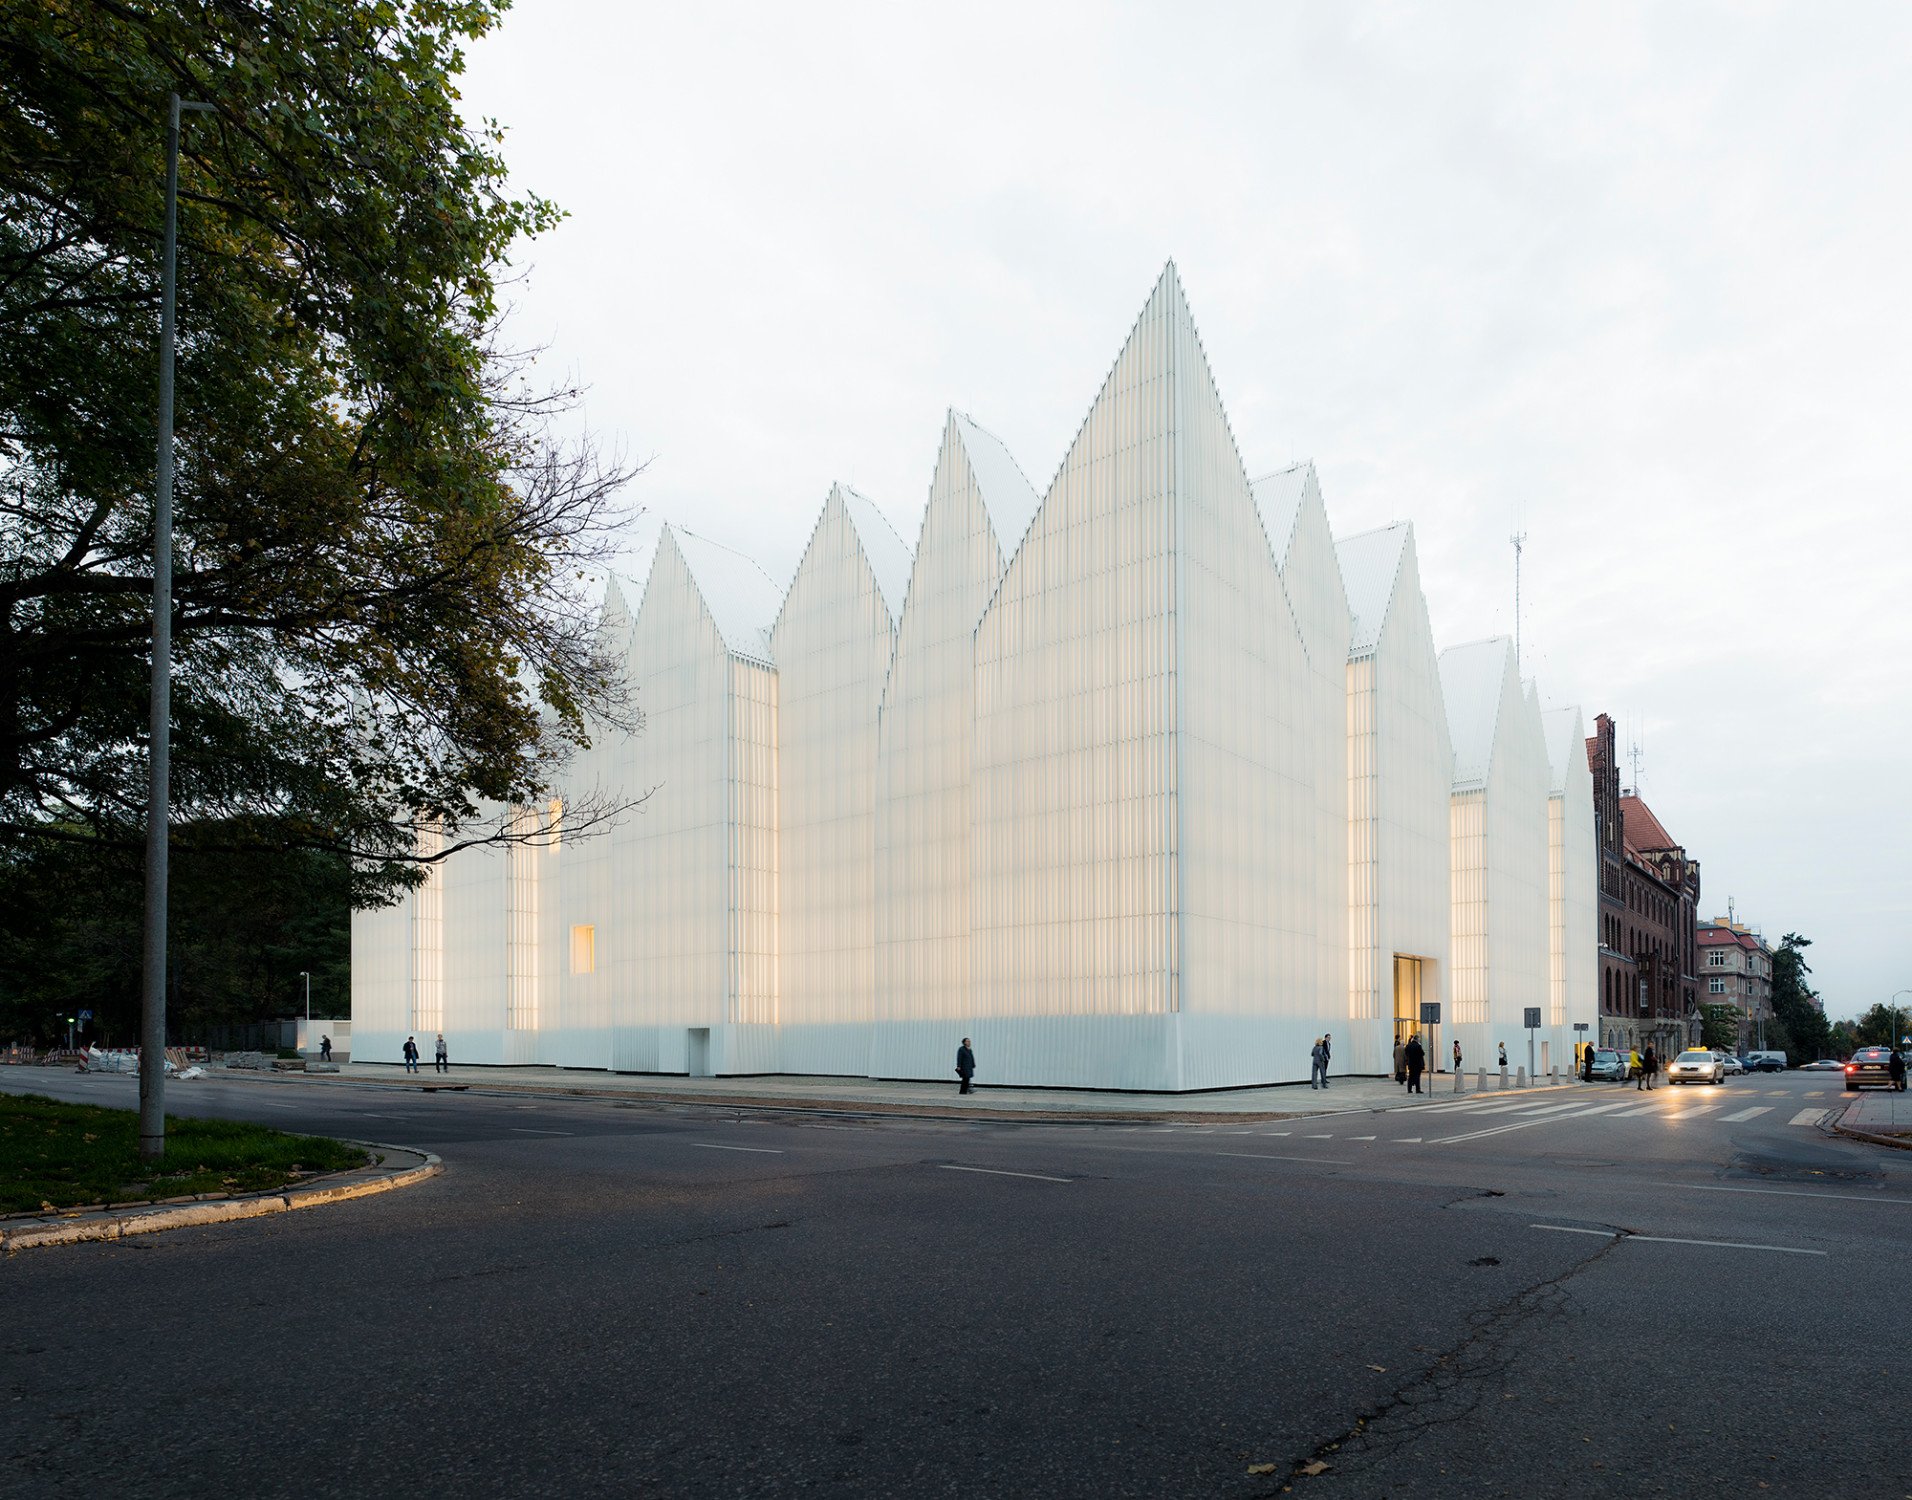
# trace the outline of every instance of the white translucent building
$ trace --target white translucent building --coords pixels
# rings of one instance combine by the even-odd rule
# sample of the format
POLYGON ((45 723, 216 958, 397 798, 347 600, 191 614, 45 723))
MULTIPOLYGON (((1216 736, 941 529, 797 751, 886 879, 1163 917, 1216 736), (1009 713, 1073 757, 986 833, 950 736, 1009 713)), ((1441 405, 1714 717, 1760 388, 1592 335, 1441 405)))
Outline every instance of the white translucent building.
POLYGON ((1512 640, 1498 637, 1448 649, 1438 659, 1453 749, 1451 812, 1451 1031, 1469 1058, 1491 1064, 1504 1043, 1511 1066, 1551 1066, 1564 1042, 1549 1024, 1550 960, 1549 814, 1551 774, 1538 705, 1517 676, 1512 640), (1539 1008, 1541 1027, 1531 1031, 1524 1023, 1530 1008, 1539 1008))
MULTIPOLYGON (((1345 747, 1349 793, 1349 1011, 1352 1018, 1389 1025, 1369 1027, 1364 1035, 1387 1047, 1418 1032, 1438 1062, 1448 1063, 1454 1036, 1451 989, 1451 796, 1454 766, 1440 675, 1411 525, 1403 522, 1341 540, 1337 548, 1352 616, 1346 679, 1345 747), (1430 1029, 1422 1024, 1423 1005, 1438 1005, 1442 1020, 1430 1029)), ((1365 1071, 1385 1071, 1385 1060, 1376 1057, 1365 1071)))
POLYGON ((1592 781, 1583 716, 1577 707, 1549 710, 1542 715, 1550 766, 1549 831, 1550 954, 1549 1027, 1569 1041, 1598 1045, 1594 1033, 1597 990, 1598 863, 1592 781), (1587 1024, 1590 1030, 1576 1036, 1569 1030, 1575 1020, 1587 1024))
POLYGON ((1382 1072, 1397 1038, 1421 1030, 1437 1062, 1457 1035, 1475 1064, 1501 1039, 1522 1052, 1524 1007, 1544 1007, 1540 1062, 1564 1059, 1572 1021, 1593 1018, 1592 800, 1584 755, 1548 758, 1553 742, 1502 641, 1436 654, 1407 524, 1336 541, 1312 464, 1250 480, 1173 267, 1158 282, 1047 489, 1039 494, 1001 442, 963 414, 949 413, 914 553, 876 506, 842 485, 831 489, 793 580, 781 589, 749 559, 671 525, 633 591, 608 590, 601 630, 624 659, 646 723, 637 735, 601 732, 551 804, 510 814, 534 844, 456 853, 398 906, 354 916, 354 1060, 396 1059, 405 1036, 446 1032, 455 1061, 702 1074, 790 1072, 952 1080, 956 1041, 974 1037, 983 1082, 1175 1091, 1305 1078, 1313 1039, 1332 1031, 1337 1071, 1382 1072), (648 799, 609 834, 566 835, 564 796, 589 791, 648 799))

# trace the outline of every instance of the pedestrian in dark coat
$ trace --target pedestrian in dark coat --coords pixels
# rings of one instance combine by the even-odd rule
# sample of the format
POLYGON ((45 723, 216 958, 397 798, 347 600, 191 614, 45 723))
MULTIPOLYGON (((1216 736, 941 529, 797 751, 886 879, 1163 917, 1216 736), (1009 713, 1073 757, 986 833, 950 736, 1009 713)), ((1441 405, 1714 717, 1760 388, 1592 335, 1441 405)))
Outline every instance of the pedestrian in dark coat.
POLYGON ((1895 1090, 1903 1092, 1906 1088, 1906 1060, 1896 1046, 1891 1051, 1888 1063, 1889 1078, 1895 1090))
POLYGON ((331 1058, 332 1043, 329 1035, 321 1035, 321 1061, 329 1062, 331 1058))
POLYGON ((1639 1081, 1636 1082, 1636 1091, 1654 1087, 1654 1079, 1658 1066, 1658 1059, 1655 1051, 1650 1042, 1642 1055, 1639 1081))
POLYGON ((1406 1046, 1398 1040, 1393 1049, 1394 1076, 1396 1083, 1405 1084, 1407 1077, 1406 1046))
POLYGON ((969 1037, 963 1037, 956 1058, 956 1072, 960 1080, 959 1093, 966 1094, 973 1092, 972 1080, 976 1070, 976 1061, 969 1037))
POLYGON ((409 1073, 417 1073, 419 1052, 413 1037, 408 1037, 403 1049, 403 1054, 405 1062, 405 1070, 409 1073))
POLYGON ((1417 1035, 1411 1036, 1404 1049, 1407 1089, 1411 1093, 1422 1093, 1421 1080, 1425 1068, 1426 1058, 1425 1050, 1417 1035))
POLYGON ((1583 1082, 1591 1083, 1595 1049, 1589 1044, 1583 1047, 1581 1073, 1583 1082))

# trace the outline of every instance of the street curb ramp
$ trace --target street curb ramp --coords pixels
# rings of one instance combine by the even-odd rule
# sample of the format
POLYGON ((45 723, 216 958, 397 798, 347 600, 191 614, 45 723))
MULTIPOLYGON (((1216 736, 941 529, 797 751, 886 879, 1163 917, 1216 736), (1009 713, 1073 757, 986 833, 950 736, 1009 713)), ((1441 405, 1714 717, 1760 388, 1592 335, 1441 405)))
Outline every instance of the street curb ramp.
POLYGON ((0 1252, 8 1253, 32 1247, 110 1241, 135 1235, 250 1219, 374 1195, 410 1186, 443 1172, 443 1160, 435 1153, 382 1143, 347 1141, 366 1150, 415 1159, 416 1164, 394 1170, 385 1165, 356 1169, 315 1185, 247 1196, 57 1218, 49 1216, 0 1228, 0 1252))

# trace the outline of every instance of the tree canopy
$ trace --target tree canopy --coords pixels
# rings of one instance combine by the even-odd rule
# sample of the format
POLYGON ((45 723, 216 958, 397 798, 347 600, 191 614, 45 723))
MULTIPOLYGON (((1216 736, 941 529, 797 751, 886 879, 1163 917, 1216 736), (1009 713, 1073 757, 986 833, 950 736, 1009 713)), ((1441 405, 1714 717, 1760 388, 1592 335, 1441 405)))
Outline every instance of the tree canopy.
MULTIPOLYGON (((164 134, 169 92, 212 105, 184 126, 180 172, 173 775, 175 817, 221 848, 312 848, 347 858, 361 902, 403 883, 422 821, 458 836, 505 836, 497 808, 546 796, 563 761, 597 725, 633 722, 613 662, 594 641, 589 579, 624 519, 616 496, 629 472, 552 429, 574 392, 536 390, 498 335, 506 252, 560 219, 545 199, 510 192, 496 123, 466 124, 456 90, 465 46, 497 24, 504 0, 0 0, 0 838, 130 844, 144 821, 164 134)), ((567 834, 611 808, 567 810, 567 834)))
POLYGON ((1803 955, 1813 940, 1789 931, 1773 954, 1772 995, 1773 1022, 1768 1031, 1768 1045, 1788 1051, 1788 1061, 1795 1065, 1829 1055, 1833 1048, 1832 1031, 1817 995, 1805 978, 1812 972, 1803 955))

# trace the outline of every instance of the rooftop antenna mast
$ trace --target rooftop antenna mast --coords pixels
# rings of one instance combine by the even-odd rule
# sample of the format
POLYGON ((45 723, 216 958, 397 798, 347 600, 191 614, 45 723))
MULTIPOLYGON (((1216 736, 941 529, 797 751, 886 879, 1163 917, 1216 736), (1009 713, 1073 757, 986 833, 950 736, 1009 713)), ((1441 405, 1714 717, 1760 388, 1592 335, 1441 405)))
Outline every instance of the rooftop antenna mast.
POLYGON ((1522 554, 1526 537, 1524 530, 1518 530, 1510 538, 1515 558, 1515 594, 1514 639, 1516 654, 1516 670, 1518 676, 1521 668, 1521 576, 1522 554))
POLYGON ((1641 791, 1640 776, 1644 754, 1640 736, 1636 735, 1630 741, 1627 753, 1631 769, 1632 790, 1635 797, 1639 796, 1641 791))

